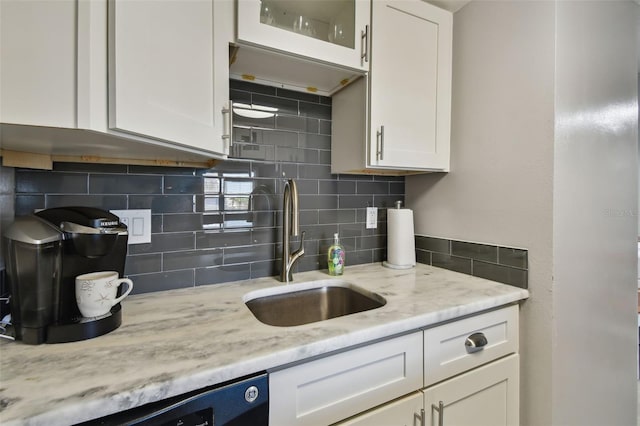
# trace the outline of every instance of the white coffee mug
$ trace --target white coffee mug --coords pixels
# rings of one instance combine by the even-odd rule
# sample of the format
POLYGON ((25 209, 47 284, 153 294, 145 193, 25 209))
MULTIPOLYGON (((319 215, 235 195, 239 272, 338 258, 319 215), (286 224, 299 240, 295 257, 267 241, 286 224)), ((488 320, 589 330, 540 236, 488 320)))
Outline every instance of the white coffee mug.
POLYGON ((109 313, 112 307, 124 299, 130 293, 133 288, 133 284, 131 280, 126 278, 118 278, 119 274, 114 271, 100 271, 77 276, 75 280, 75 288, 77 305, 83 317, 96 317, 109 313), (128 284, 128 288, 121 296, 116 298, 118 287, 123 283, 128 284))

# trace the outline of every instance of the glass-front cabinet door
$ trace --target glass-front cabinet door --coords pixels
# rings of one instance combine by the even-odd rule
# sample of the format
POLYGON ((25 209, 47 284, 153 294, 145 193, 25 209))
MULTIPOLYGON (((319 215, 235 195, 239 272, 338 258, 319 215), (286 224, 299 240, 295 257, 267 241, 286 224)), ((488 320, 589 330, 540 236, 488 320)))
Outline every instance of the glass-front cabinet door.
POLYGON ((368 71, 368 65, 370 5, 369 0, 238 0, 238 41, 264 47, 358 70, 368 71))

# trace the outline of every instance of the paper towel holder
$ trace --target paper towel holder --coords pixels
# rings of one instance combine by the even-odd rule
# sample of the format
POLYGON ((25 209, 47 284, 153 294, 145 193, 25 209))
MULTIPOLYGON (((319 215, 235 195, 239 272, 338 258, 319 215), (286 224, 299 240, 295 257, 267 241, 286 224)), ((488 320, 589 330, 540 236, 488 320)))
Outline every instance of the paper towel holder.
POLYGON ((382 263, 385 267, 393 269, 409 269, 415 267, 416 263, 415 242, 414 238, 413 213, 411 209, 402 209, 402 200, 394 201, 395 208, 389 208, 387 218, 388 233, 387 234, 387 260, 382 263))

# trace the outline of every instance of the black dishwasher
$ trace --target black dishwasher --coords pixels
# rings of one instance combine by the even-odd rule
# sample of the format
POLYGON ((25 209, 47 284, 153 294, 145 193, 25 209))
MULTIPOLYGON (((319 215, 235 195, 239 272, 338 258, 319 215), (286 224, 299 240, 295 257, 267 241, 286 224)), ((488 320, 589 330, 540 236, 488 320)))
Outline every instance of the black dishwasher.
POLYGON ((269 410, 268 405, 268 375, 264 373, 259 375, 244 378, 213 387, 202 389, 178 396, 145 405, 97 419, 81 423, 75 426, 92 426, 96 425, 113 426, 135 425, 154 426, 267 426, 269 410))

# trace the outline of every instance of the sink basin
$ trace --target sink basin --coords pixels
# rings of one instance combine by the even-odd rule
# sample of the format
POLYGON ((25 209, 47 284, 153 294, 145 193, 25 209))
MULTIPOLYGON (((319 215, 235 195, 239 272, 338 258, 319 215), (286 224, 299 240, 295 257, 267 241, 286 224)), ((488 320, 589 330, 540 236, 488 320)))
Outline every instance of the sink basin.
POLYGON ((323 280, 290 285, 285 285, 252 292, 245 295, 243 301, 257 319, 265 324, 284 327, 302 325, 365 311, 385 306, 386 300, 381 296, 343 280, 323 280))

